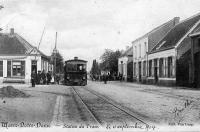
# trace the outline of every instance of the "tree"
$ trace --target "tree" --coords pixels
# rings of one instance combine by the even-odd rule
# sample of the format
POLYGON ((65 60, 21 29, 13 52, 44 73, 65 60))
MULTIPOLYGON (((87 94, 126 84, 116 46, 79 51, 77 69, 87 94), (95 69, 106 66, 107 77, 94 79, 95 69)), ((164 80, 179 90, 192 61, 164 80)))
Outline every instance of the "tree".
POLYGON ((109 49, 105 49, 105 51, 101 57, 100 56, 101 62, 100 66, 101 70, 102 70, 110 71, 111 74, 113 74, 117 73, 118 69, 118 59, 121 55, 121 51, 118 50, 114 51, 113 51, 109 49))
POLYGON ((63 73, 64 69, 63 70, 64 66, 64 60, 62 55, 58 52, 54 53, 53 52, 51 56, 52 60, 51 58, 51 63, 54 65, 56 62, 56 69, 55 73, 63 73))
POLYGON ((91 69, 90 73, 93 75, 99 75, 100 73, 99 65, 97 61, 95 60, 97 59, 93 60, 92 68, 91 69))

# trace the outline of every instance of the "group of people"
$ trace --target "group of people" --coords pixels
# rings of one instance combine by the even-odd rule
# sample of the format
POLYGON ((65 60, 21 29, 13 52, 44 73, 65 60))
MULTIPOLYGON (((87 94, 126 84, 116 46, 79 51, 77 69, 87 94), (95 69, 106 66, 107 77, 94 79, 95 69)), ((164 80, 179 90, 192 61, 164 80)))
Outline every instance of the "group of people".
POLYGON ((51 72, 44 73, 46 72, 44 71, 40 72, 42 71, 38 71, 38 73, 37 73, 34 71, 32 71, 31 75, 31 79, 32 87, 35 87, 35 84, 48 84, 46 85, 50 84, 50 83, 52 79, 51 72))

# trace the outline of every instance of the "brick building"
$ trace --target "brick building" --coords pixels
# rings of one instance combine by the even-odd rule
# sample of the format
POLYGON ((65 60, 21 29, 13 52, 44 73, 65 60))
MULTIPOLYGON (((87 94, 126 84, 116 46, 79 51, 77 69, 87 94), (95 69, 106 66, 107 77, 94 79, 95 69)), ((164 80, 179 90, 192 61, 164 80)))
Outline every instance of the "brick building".
POLYGON ((166 36, 159 41, 153 49, 149 52, 148 57, 148 82, 151 83, 155 83, 167 85, 174 85, 191 86, 194 81, 194 69, 193 67, 195 66, 191 58, 195 59, 195 62, 198 62, 199 57, 191 57, 194 56, 198 56, 199 50, 198 46, 197 48, 196 46, 199 44, 195 44, 195 46, 192 50, 196 49, 195 50, 195 52, 191 51, 191 47, 192 40, 190 36, 190 34, 199 29, 200 23, 200 13, 189 18, 184 20, 179 23, 172 29, 168 32, 166 36))

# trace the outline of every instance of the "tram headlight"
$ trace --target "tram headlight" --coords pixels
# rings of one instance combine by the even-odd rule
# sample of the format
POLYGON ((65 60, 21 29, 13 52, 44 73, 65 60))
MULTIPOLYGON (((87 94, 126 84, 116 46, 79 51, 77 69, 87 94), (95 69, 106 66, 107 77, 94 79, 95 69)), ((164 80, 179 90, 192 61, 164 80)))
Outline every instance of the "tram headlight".
POLYGON ((68 81, 70 78, 68 75, 67 77, 68 81))
POLYGON ((83 76, 83 80, 87 79, 85 78, 87 77, 83 76))

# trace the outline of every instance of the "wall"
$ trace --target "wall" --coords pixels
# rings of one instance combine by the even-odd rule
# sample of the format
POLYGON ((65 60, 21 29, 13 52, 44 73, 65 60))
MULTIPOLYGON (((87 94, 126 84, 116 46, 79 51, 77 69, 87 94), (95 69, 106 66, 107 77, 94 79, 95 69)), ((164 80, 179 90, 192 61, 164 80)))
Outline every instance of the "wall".
POLYGON ((141 62, 141 73, 143 76, 143 61, 146 61, 147 59, 147 54, 146 54, 148 51, 148 37, 143 37, 145 38, 140 38, 142 39, 138 40, 133 43, 133 69, 134 69, 134 63, 136 63, 136 65, 135 69, 136 73, 134 73, 134 70, 133 71, 133 80, 135 80, 139 81, 139 64, 137 63, 141 62), (145 46, 146 43, 146 48, 145 46), (141 49, 140 47, 141 45, 141 49))
POLYGON ((127 79, 127 69, 128 57, 125 56, 118 59, 118 73, 123 74, 123 76, 125 79, 126 81, 127 79), (122 63, 121 64, 121 62, 122 62, 122 63), (123 68, 123 69, 122 70, 122 68, 123 68))
POLYGON ((191 65, 191 39, 188 37, 186 37, 177 48, 177 69, 176 73, 177 85, 182 86, 190 86, 189 79, 190 81, 189 77, 191 65))

